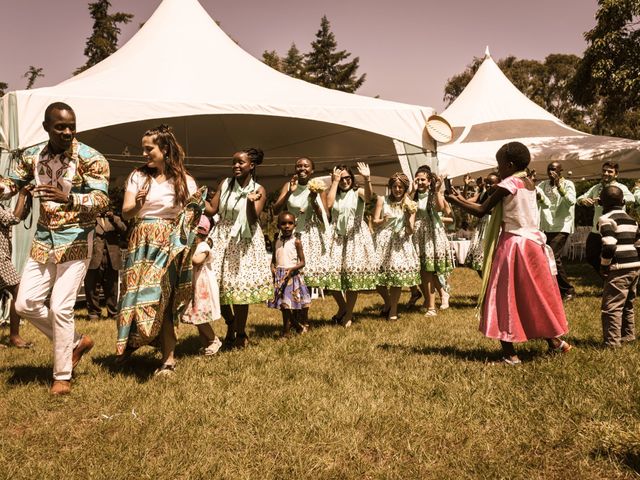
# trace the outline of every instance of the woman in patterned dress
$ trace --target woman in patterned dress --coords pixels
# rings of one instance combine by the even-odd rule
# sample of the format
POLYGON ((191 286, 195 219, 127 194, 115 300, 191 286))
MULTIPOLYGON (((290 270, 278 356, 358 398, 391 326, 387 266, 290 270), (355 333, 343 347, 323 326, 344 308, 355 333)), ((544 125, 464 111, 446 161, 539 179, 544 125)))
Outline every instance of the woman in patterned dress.
POLYGON ((364 221, 364 212, 366 204, 370 201, 372 192, 369 166, 360 162, 357 165, 359 173, 364 177, 365 184, 364 188, 358 188, 352 170, 344 164, 333 169, 331 186, 327 194, 327 207, 330 212, 332 228, 329 252, 329 264, 333 270, 327 277, 327 289, 330 290, 338 306, 338 312, 333 316, 333 321, 347 328, 351 325, 354 306, 357 300, 357 292, 363 290, 374 290, 378 282, 378 262, 371 233, 368 226, 364 221))
POLYGON ((195 180, 187 172, 184 166, 184 152, 170 127, 163 125, 145 132, 142 141, 143 155, 147 163, 133 172, 128 178, 123 203, 122 216, 125 220, 136 219, 129 238, 128 250, 123 275, 123 287, 117 319, 118 332, 117 347, 117 364, 124 364, 136 349, 147 344, 159 344, 162 352, 162 366, 154 372, 158 375, 173 374, 175 367, 176 323, 191 294, 191 260, 190 249, 194 242, 198 221, 204 205, 204 191, 198 191, 195 180))
POLYGON ((426 316, 435 316, 437 312, 435 307, 436 291, 440 291, 442 303, 441 309, 447 308, 449 295, 446 291, 446 278, 452 270, 454 265, 449 241, 446 235, 446 231, 438 212, 446 211, 449 207, 444 198, 441 179, 435 177, 427 166, 420 166, 417 171, 414 178, 414 185, 416 190, 414 199, 418 204, 415 229, 413 240, 420 259, 421 267, 421 288, 425 298, 426 316))
MULTIPOLYGON (((13 213, 6 209, 0 204, 0 292, 6 290, 11 293, 12 297, 9 310, 10 331, 9 340, 9 345, 16 348, 20 348, 24 349, 33 347, 33 343, 25 341, 20 335, 19 331, 20 323, 20 318, 15 309, 15 300, 17 296, 20 277, 13 264, 11 259, 12 251, 12 228, 26 217, 30 211, 29 202, 33 186, 29 185, 20 189, 15 207, 13 213)), ((4 348, 5 344, 0 344, 0 348, 4 348)))
POLYGON ((221 312, 227 326, 226 347, 243 348, 249 344, 246 332, 249 304, 262 303, 271 298, 272 290, 270 260, 266 252, 264 236, 258 220, 266 201, 266 190, 255 181, 256 169, 263 161, 263 151, 255 148, 249 148, 235 153, 232 159, 232 168, 233 176, 222 181, 211 202, 213 214, 219 214, 220 220, 211 231, 212 249, 215 255, 214 268, 220 283, 220 296, 221 312))
POLYGON ((408 198, 410 186, 410 179, 402 173, 396 173, 388 180, 388 196, 379 196, 376 204, 373 221, 374 225, 381 227, 375 237, 376 251, 379 261, 379 273, 378 290, 384 301, 382 313, 386 315, 388 320, 396 320, 398 316, 398 303, 402 288, 414 286, 420 284, 420 263, 412 240, 417 206, 415 202, 408 198))
MULTIPOLYGON (((285 183, 282 187, 278 198, 273 206, 274 215, 287 210, 296 217, 296 224, 295 233, 300 238, 305 256, 304 276, 307 287, 325 288, 327 275, 330 271, 328 260, 328 237, 329 226, 324 201, 327 195, 312 191, 309 187, 309 182, 314 172, 314 165, 311 159, 303 157, 296 160, 295 173, 289 182, 285 183)), ((302 309, 302 318, 298 319, 303 325, 307 323, 307 318, 303 318, 307 313, 308 309, 302 309)))

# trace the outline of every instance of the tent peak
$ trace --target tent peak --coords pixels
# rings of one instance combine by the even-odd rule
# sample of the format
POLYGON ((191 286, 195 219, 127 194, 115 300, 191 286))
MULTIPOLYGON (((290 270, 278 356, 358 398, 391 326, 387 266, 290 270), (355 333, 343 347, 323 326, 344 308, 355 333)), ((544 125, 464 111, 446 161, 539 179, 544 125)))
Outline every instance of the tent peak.
POLYGON ((488 44, 485 49, 485 59, 487 58, 491 58, 490 50, 488 44))

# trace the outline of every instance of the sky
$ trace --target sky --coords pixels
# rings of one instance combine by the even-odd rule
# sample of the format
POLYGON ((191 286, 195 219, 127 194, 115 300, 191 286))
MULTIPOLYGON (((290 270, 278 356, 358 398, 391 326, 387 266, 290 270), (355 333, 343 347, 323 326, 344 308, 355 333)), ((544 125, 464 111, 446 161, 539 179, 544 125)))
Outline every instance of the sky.
MULTIPOLYGON (((199 0, 205 9, 240 46, 259 59, 265 50, 275 50, 284 55, 293 41, 302 52, 308 51, 324 14, 329 19, 339 47, 360 58, 360 73, 367 73, 367 80, 357 93, 402 102, 428 106, 441 112, 444 108, 442 97, 447 79, 463 71, 475 56, 482 57, 487 45, 495 61, 510 55, 520 58, 543 60, 550 53, 570 53, 581 55, 586 47, 583 34, 595 25, 596 0, 397 0, 393 1, 351 0, 199 0)), ((88 0, 0 0, 0 81, 8 82, 10 90, 24 89, 26 85, 24 74, 31 65, 42 68, 46 77, 37 79, 35 87, 51 86, 69 78, 74 70, 85 63, 84 50, 86 39, 91 33, 92 21, 88 12, 88 0)), ((112 0, 112 10, 135 14, 133 22, 122 27, 120 45, 126 42, 151 15, 162 0, 112 0)))

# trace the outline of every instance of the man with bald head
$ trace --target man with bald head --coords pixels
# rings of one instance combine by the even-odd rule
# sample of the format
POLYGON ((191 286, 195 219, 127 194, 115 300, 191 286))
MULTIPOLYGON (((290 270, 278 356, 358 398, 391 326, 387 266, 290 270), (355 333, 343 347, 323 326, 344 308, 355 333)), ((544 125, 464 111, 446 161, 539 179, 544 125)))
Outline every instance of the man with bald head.
POLYGON ((573 182, 562 177, 563 169, 559 162, 551 162, 547 168, 548 180, 542 181, 537 187, 538 204, 540 213, 540 230, 544 232, 547 238, 547 243, 553 250, 557 268, 557 280, 562 299, 567 300, 573 298, 575 291, 568 278, 562 262, 562 251, 570 234, 574 232, 574 227, 576 196, 576 190, 573 182))

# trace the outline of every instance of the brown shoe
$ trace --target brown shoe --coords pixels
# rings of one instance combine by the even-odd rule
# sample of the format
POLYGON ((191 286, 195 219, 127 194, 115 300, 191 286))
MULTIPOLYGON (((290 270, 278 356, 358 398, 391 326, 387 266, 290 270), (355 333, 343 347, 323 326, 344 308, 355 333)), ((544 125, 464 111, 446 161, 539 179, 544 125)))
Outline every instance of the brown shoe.
POLYGON ((54 380, 52 385, 50 389, 50 395, 65 395, 70 394, 71 390, 71 382, 68 380, 54 380))
POLYGON ((72 369, 75 369, 80 361, 83 355, 88 352, 92 349, 94 345, 94 341, 87 335, 82 335, 80 340, 77 346, 73 349, 72 356, 72 369))

